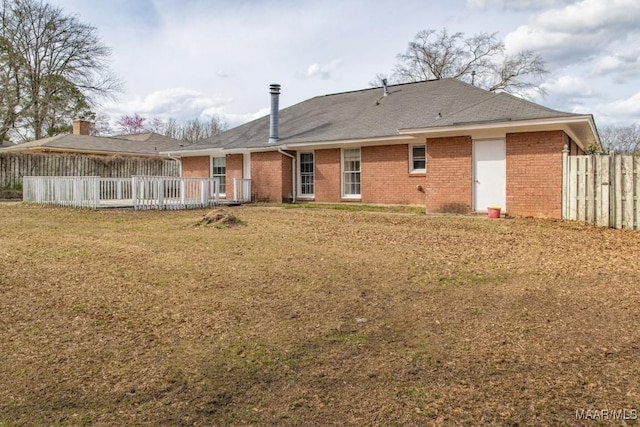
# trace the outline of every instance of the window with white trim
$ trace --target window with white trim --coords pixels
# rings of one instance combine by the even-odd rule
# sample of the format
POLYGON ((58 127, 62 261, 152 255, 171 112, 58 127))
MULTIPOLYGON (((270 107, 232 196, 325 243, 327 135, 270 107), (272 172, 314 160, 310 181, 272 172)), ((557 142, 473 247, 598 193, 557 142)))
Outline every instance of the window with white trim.
POLYGON ((352 198, 356 199, 361 197, 361 151, 359 147, 355 149, 342 149, 342 194, 343 198, 352 198))
POLYGON ((211 178, 218 178, 220 184, 220 188, 219 190, 220 194, 226 194, 226 161, 225 157, 212 157, 211 168, 211 178))
POLYGON ((299 171, 299 181, 298 195, 302 198, 310 198, 314 197, 315 186, 314 185, 315 178, 314 161, 314 152, 301 152, 298 159, 299 171))
POLYGON ((417 145, 409 145, 409 163, 410 173, 426 173, 426 144, 421 144, 417 145))

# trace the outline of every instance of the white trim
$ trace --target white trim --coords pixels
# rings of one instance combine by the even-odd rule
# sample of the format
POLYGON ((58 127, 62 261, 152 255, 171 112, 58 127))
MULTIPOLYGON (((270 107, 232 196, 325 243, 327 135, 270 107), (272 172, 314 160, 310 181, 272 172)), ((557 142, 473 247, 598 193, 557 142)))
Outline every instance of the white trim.
POLYGON ((414 140, 415 137, 408 135, 394 135, 392 136, 380 137, 361 139, 353 139, 341 140, 299 143, 287 144, 287 147, 294 149, 317 147, 316 149, 341 148, 359 148, 362 146, 386 145, 401 144, 409 140, 414 140), (354 144, 356 146, 349 147, 354 144))
POLYGON ((221 158, 224 160, 225 166, 224 165, 225 171, 224 179, 225 183, 225 190, 224 192, 220 192, 220 196, 226 198, 226 191, 228 183, 227 181, 226 174, 227 170, 226 161, 226 157, 225 155, 219 156, 212 156, 214 155, 208 157, 210 157, 210 166, 209 171, 211 179, 212 178, 218 178, 222 175, 214 175, 213 173, 214 165, 214 161, 213 159, 217 158, 221 158))
POLYGON ((458 132, 483 129, 496 128, 509 128, 527 126, 538 126, 561 125, 572 123, 578 123, 591 122, 591 116, 571 116, 567 117, 563 117, 543 119, 506 121, 482 123, 463 123, 440 127, 412 128, 399 129, 398 132, 403 135, 421 134, 427 132, 458 132))
POLYGON ((506 121, 482 123, 471 123, 436 127, 399 129, 399 133, 403 135, 423 136, 432 138, 453 136, 468 135, 473 139, 504 138, 507 133, 526 132, 534 132, 554 130, 562 130, 584 150, 591 144, 601 145, 592 115, 582 115, 580 116, 572 116, 542 119, 506 121))
POLYGON ((299 199, 311 199, 315 198, 315 182, 316 172, 315 168, 316 160, 315 152, 312 150, 307 150, 303 151, 297 151, 297 172, 296 170, 297 177, 297 191, 299 199), (311 154, 313 157, 313 186, 314 190, 313 194, 304 194, 302 191, 302 181, 301 164, 302 166, 301 157, 302 154, 311 154))
POLYGON ((426 152, 427 148, 426 145, 426 141, 425 143, 415 144, 409 144, 408 149, 409 147, 409 162, 408 166, 409 170, 409 174, 425 174, 426 172, 426 152), (425 151, 425 155, 424 159, 425 163, 425 168, 415 169, 413 167, 414 163, 413 152, 413 148, 415 147, 424 147, 425 151))
POLYGON ((340 160, 340 180, 341 194, 341 198, 347 200, 361 200, 362 194, 362 152, 361 147, 350 147, 348 148, 342 148, 340 152, 341 157, 340 160), (360 156, 359 161, 360 167, 358 172, 356 172, 360 174, 360 193, 356 195, 357 194, 345 194, 345 190, 344 173, 345 175, 344 166, 344 150, 354 150, 358 149, 360 156))
POLYGON ((179 157, 191 157, 210 156, 221 157, 227 152, 218 148, 207 148, 205 149, 190 150, 180 151, 163 151, 158 154, 170 156, 179 157))

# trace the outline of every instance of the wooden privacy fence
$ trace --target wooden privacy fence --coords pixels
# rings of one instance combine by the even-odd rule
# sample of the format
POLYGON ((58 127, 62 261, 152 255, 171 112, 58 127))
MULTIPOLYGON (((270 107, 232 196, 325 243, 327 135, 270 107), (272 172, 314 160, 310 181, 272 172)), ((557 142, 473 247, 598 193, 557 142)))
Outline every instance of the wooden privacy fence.
POLYGON ((30 203, 83 208, 120 207, 132 207, 137 210, 146 209, 184 209, 214 206, 220 204, 220 183, 218 178, 190 178, 143 176, 135 176, 131 178, 116 178, 61 176, 57 177, 27 177, 23 181, 23 202, 30 203))
POLYGON ((135 157, 97 156, 76 154, 0 153, 0 187, 14 188, 23 182, 23 176, 98 176, 106 178, 130 178, 135 175, 140 176, 169 176, 176 177, 180 176, 180 166, 176 160, 166 159, 135 157))
POLYGON ((569 156, 566 151, 564 155, 563 182, 563 218, 573 220, 584 221, 595 225, 620 229, 640 229, 640 157, 629 155, 595 155, 569 156))

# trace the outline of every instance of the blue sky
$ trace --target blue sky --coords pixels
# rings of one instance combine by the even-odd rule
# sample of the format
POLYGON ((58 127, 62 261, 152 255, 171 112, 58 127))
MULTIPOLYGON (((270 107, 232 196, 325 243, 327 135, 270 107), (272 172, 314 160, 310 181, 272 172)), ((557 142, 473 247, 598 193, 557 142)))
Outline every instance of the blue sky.
POLYGON ((404 0, 397 2, 370 0, 113 0, 108 1, 50 0, 81 20, 97 27, 104 43, 112 48, 112 69, 125 81, 125 89, 116 102, 105 104, 102 109, 112 117, 136 113, 144 116, 185 120, 220 115, 232 126, 267 114, 269 104, 268 85, 273 82, 282 84, 281 108, 314 96, 365 88, 377 73, 387 73, 392 69, 397 56, 419 30, 447 28, 450 32, 461 31, 470 36, 479 32, 497 32, 511 52, 530 48, 543 56, 550 72, 542 83, 549 93, 545 98, 534 98, 537 103, 559 110, 594 114, 599 127, 614 124, 640 123, 640 0, 450 0, 446 1, 404 0))

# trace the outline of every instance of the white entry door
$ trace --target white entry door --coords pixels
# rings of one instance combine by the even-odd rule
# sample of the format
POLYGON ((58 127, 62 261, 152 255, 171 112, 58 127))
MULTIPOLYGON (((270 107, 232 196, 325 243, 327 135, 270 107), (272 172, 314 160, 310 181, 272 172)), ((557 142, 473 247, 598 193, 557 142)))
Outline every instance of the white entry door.
POLYGON ((485 211, 491 206, 501 207, 504 212, 506 208, 506 149, 504 140, 479 140, 473 142, 474 172, 474 210, 479 211, 485 211))

